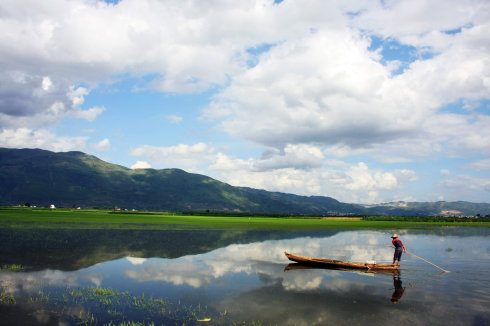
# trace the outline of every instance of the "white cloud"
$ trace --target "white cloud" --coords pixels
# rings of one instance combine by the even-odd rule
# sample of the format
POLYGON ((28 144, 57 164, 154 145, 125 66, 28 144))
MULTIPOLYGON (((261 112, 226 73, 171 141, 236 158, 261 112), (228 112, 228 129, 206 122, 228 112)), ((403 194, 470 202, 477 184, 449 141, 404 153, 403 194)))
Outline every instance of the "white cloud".
POLYGON ((91 147, 95 149, 96 150, 101 151, 105 151, 109 150, 111 146, 108 138, 106 138, 96 143, 91 144, 91 147))
POLYGON ((447 176, 451 175, 451 171, 447 169, 443 169, 441 170, 440 171, 441 175, 447 176))
POLYGON ((259 143, 281 148, 288 144, 306 143, 337 144, 358 147, 366 143, 380 142, 382 138, 402 134, 406 127, 400 123, 391 123, 390 109, 399 109, 390 107, 382 108, 378 104, 379 91, 387 80, 389 73, 383 66, 374 60, 368 50, 369 43, 367 39, 351 34, 348 30, 317 32, 300 39, 282 43, 263 55, 256 66, 240 76, 234 78, 232 84, 217 96, 214 102, 205 113, 208 117, 223 117, 222 128, 234 135, 252 140, 259 143))
POLYGON ((257 171, 285 168, 290 168, 303 170, 304 169, 317 168, 323 166, 323 154, 320 148, 309 145, 287 145, 283 151, 272 149, 265 151, 260 159, 255 161, 252 168, 257 171))
POLYGON ((376 189, 390 189, 394 188, 397 184, 397 180, 394 174, 380 171, 370 171, 367 164, 361 162, 354 166, 350 167, 346 174, 350 178, 351 182, 347 183, 347 188, 351 190, 359 190, 363 189, 368 191, 376 189))
MULTIPOLYGON (((150 0, 139 1, 125 0, 114 6, 94 1, 75 1, 53 0, 41 2, 7 0, 0 4, 0 10, 3 14, 0 20, 0 62, 2 69, 0 76, 0 114, 5 115, 1 127, 36 125, 36 121, 42 120, 41 125, 57 121, 83 103, 83 97, 89 93, 85 87, 78 87, 78 96, 72 96, 74 86, 84 82, 94 88, 101 82, 111 82, 111 76, 128 73, 138 75, 154 73, 164 76, 165 85, 160 89, 175 92, 207 88, 211 85, 225 82, 229 73, 241 67, 234 58, 236 53, 245 48, 231 46, 231 36, 221 42, 215 42, 216 38, 202 39, 201 28, 208 29, 215 23, 201 16, 199 5, 191 3, 187 6, 150 0), (54 117, 49 109, 55 103, 61 103, 62 110, 54 117)), ((79 110, 72 115, 91 119, 96 112, 92 109, 87 112, 79 110)), ((231 4, 218 13, 226 17, 226 11, 233 10, 231 4)))
MULTIPOLYGON (((432 155, 459 157, 471 154, 488 156, 490 152, 490 116, 475 108, 490 95, 490 33, 490 3, 477 0, 422 0, 371 2, 349 1, 284 1, 278 5, 269 0, 226 1, 190 1, 125 0, 111 6, 101 1, 29 0, 4 0, 0 5, 0 142, 9 147, 40 147, 59 150, 83 149, 87 138, 59 137, 44 130, 47 125, 72 117, 94 121, 106 108, 99 104, 84 109, 85 99, 98 87, 135 77, 148 83, 139 86, 170 93, 214 92, 213 100, 204 111, 204 116, 233 137, 258 144, 266 149, 260 158, 238 158, 226 155, 198 139, 194 145, 158 146, 140 146, 130 153, 135 156, 145 156, 154 165, 185 168, 194 171, 211 171, 233 183, 285 191, 332 195, 344 200, 370 201, 416 180, 419 174, 409 169, 377 170, 365 164, 364 154, 388 163, 407 163, 432 155), (460 103, 462 108, 450 113, 440 109, 452 103, 460 103), (397 57, 393 47, 407 51, 397 57), (371 48, 377 39, 382 44, 376 49, 371 48), (337 160, 354 157, 349 163, 337 160)), ((170 114, 167 120, 178 125, 183 117, 170 114)), ((484 160, 467 166, 483 171, 484 160)), ((108 149, 108 141, 93 145, 108 149)))
POLYGON ((140 265, 146 262, 148 260, 145 258, 131 257, 129 256, 125 258, 133 265, 140 265))
POLYGON ((484 159, 478 160, 473 162, 466 165, 466 168, 470 170, 481 171, 490 171, 490 158, 486 158, 484 159))
POLYGON ((198 172, 200 167, 201 167, 213 159, 216 151, 212 145, 203 143, 198 143, 193 145, 180 144, 176 146, 165 147, 161 147, 146 145, 140 146, 134 149, 130 152, 130 155, 135 156, 143 156, 147 158, 151 161, 161 166, 162 165, 168 168, 178 167, 179 168, 188 169, 194 172, 198 172))
POLYGON ((406 184, 418 181, 418 176, 413 170, 403 169, 388 171, 384 171, 380 169, 370 169, 366 163, 348 163, 337 160, 333 161, 325 159, 320 149, 310 145, 295 145, 287 146, 283 152, 273 149, 264 152, 261 158, 254 158, 242 159, 230 156, 218 151, 210 144, 199 143, 194 145, 181 145, 168 147, 140 146, 132 151, 130 155, 146 157, 155 167, 179 167, 191 172, 203 173, 219 180, 235 186, 245 186, 261 189, 306 195, 321 195, 334 197, 340 201, 370 203, 382 200, 386 196, 393 200, 397 197, 397 190, 402 189, 406 184))
POLYGON ((395 170, 395 172, 394 173, 397 179, 398 180, 402 182, 413 182, 418 180, 419 178, 418 174, 414 171, 406 169, 402 169, 400 170, 395 170))
POLYGON ((444 6, 445 10, 439 10, 436 18, 427 15, 425 2, 418 1, 414 3, 402 2, 392 6, 367 8, 351 20, 353 24, 363 30, 369 29, 386 37, 398 38, 423 51, 423 47, 430 47, 437 55, 430 59, 417 58, 403 74, 393 76, 390 67, 382 66, 380 52, 374 53, 369 50, 370 42, 354 29, 320 29, 315 33, 285 40, 260 56, 256 66, 235 77, 229 86, 216 96, 205 112, 207 117, 221 122, 221 128, 236 136, 281 149, 292 144, 323 144, 328 152, 338 157, 343 157, 361 152, 374 154, 386 162, 408 162, 415 158, 447 150, 452 155, 469 150, 476 152, 488 152, 488 128, 483 127, 488 121, 488 115, 441 114, 437 111, 445 105, 463 99, 474 102, 489 95, 490 77, 488 50, 490 39, 484 28, 486 21, 476 17, 474 7, 489 6, 470 1, 464 7, 459 4, 448 10, 446 3, 436 2, 429 7, 444 6), (443 32, 463 26, 469 26, 467 22, 473 22, 474 26, 462 28, 461 32, 451 35, 443 32), (423 35, 437 31, 437 37, 423 39, 423 35), (399 21, 408 19, 418 23, 400 25, 399 21), (388 25, 396 22, 397 28, 379 29, 388 25), (385 14, 391 19, 386 25, 381 18, 385 14), (411 6, 405 17, 406 6, 411 6), (413 35, 413 43, 408 42, 413 35))
POLYGON ((92 108, 85 110, 78 110, 71 112, 74 117, 83 119, 87 120, 91 122, 95 120, 105 109, 104 107, 92 107, 92 108))
POLYGON ((180 116, 174 115, 170 115, 166 117, 168 121, 172 124, 178 124, 184 119, 180 116))
POLYGON ((132 168, 130 169, 150 169, 151 167, 151 166, 148 162, 142 161, 138 161, 130 167, 132 168))
POLYGON ((368 51, 369 41, 348 30, 331 32, 320 32, 282 43, 261 56, 257 66, 234 78, 230 86, 221 92, 205 112, 207 117, 221 121, 221 127, 237 137, 245 138, 261 144, 283 148, 286 144, 317 143, 350 153, 358 148, 369 150, 389 142, 406 144, 416 138, 412 145, 416 149, 405 154, 417 155, 422 151, 429 155, 444 144, 449 145, 449 150, 467 149, 473 147, 477 150, 489 149, 487 133, 483 125, 488 122, 488 115, 438 114, 438 109, 461 98, 476 100, 487 97, 490 90, 490 75, 488 51, 486 44, 490 44, 490 38, 476 27, 451 37, 450 46, 432 59, 414 61, 403 74, 392 76, 388 68, 379 63, 377 57, 368 51), (469 46, 478 39, 484 44, 480 47, 469 46), (438 137, 422 138, 434 134, 438 137))
POLYGON ((488 2, 477 0, 435 0, 431 1, 417 0, 412 1, 395 1, 370 3, 368 9, 362 12, 354 22, 357 27, 362 28, 379 35, 401 39, 405 43, 412 43, 418 46, 437 46, 436 48, 442 47, 449 41, 440 42, 439 38, 451 38, 452 36, 444 33, 444 32, 458 29, 464 27, 488 22, 488 2))
POLYGON ((4 18, 0 21, 0 48, 3 71, 0 87, 4 100, 9 93, 11 101, 0 104, 0 110, 9 126, 21 126, 15 122, 34 124, 43 115, 42 123, 54 122, 68 114, 93 121, 103 109, 76 110, 90 90, 85 87, 74 88, 82 82, 94 87, 121 74, 159 76, 150 82, 152 87, 168 92, 189 92, 205 90, 215 85, 228 85, 207 109, 207 117, 221 117, 222 127, 233 135, 282 149, 289 144, 319 143, 344 149, 369 148, 377 144, 410 138, 424 130, 424 119, 437 118, 436 109, 455 100, 474 101, 487 96, 489 91, 488 36, 488 4, 477 1, 427 2, 422 0, 379 3, 309 1, 307 5, 292 0, 276 5, 266 0, 235 2, 217 0, 210 3, 187 1, 186 5, 148 0, 126 0, 114 5, 96 2, 52 0, 39 3, 11 0, 3 3, 4 18), (430 48, 438 55, 428 60, 415 60, 402 75, 392 76, 392 68, 382 65, 380 53, 369 50, 372 34, 394 39, 420 50, 430 48), (255 58, 246 50, 270 43, 272 48, 255 58), (459 33, 448 34, 444 31, 462 28, 459 33), (257 63, 252 69, 247 65, 252 58, 257 63))
POLYGON ((457 175, 450 174, 445 176, 445 180, 441 181, 441 185, 447 190, 443 196, 444 200, 452 201, 461 199, 461 194, 464 194, 472 199, 473 202, 487 202, 490 195, 490 178, 486 177, 474 176, 465 174, 457 175))
POLYGON ((52 87, 52 83, 49 77, 44 77, 42 81, 42 89, 45 91, 50 91, 48 90, 52 87))
POLYGON ((40 148, 59 152, 85 149, 87 137, 60 137, 44 130, 34 130, 26 128, 19 128, 17 129, 5 129, 0 131, 0 147, 15 148, 40 148))

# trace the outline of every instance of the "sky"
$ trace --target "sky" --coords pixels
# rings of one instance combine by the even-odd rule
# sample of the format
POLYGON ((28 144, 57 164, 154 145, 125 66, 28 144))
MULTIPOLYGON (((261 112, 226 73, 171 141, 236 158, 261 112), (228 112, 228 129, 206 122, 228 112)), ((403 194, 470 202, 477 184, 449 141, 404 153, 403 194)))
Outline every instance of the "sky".
POLYGON ((490 4, 489 0, 283 0, 211 0, 207 1, 177 0, 1 0, 0 5, 0 148, 39 148, 57 152, 82 151, 112 163, 132 168, 179 168, 189 172, 203 174, 232 185, 311 196, 328 196, 344 202, 366 204, 399 201, 453 201, 490 202, 490 4))

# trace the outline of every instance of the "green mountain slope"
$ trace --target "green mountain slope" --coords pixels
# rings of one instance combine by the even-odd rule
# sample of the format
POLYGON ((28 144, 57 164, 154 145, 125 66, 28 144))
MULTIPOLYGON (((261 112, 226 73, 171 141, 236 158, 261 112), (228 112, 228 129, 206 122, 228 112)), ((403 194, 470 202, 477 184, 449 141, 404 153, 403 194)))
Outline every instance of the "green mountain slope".
POLYGON ((434 215, 459 215, 472 216, 478 214, 482 216, 490 214, 490 203, 453 202, 400 202, 366 206, 342 203, 330 197, 316 196, 301 196, 242 187, 235 187, 203 175, 188 173, 179 169, 141 169, 133 170, 103 161, 94 156, 79 152, 56 153, 37 149, 12 149, 0 148, 0 205, 23 205, 27 203, 39 206, 54 204, 58 207, 118 207, 124 209, 182 211, 219 211, 276 214, 367 214, 409 216, 434 215))
POLYGON ((78 152, 57 153, 36 149, 0 149, 0 205, 16 205, 28 203, 39 206, 54 204, 58 207, 119 207, 124 209, 186 211, 193 210, 230 211, 260 213, 297 214, 360 213, 366 210, 360 206, 341 203, 329 197, 308 197, 233 186, 202 175, 189 173, 178 169, 141 169, 133 170, 105 162, 93 156, 78 152))

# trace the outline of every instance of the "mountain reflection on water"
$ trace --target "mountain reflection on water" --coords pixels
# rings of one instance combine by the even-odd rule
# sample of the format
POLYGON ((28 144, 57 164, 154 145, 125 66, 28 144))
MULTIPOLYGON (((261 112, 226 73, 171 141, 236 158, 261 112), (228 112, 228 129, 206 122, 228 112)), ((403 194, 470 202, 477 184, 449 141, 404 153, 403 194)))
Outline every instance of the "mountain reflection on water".
MULTIPOLYGON (((445 274, 425 263, 406 255, 402 256, 402 268, 399 272, 369 273, 328 269, 296 269, 284 271, 289 262, 284 255, 284 250, 303 255, 353 261, 367 261, 388 262, 392 257, 390 231, 354 231, 306 234, 257 232, 235 234, 218 232, 213 235, 192 231, 188 233, 173 234, 162 231, 141 241, 152 248, 145 248, 130 240, 119 247, 109 245, 110 239, 100 248, 92 247, 89 251, 91 257, 103 257, 113 250, 114 254, 144 252, 140 257, 128 256, 107 261, 90 258, 83 261, 96 261, 93 265, 70 271, 41 268, 40 259, 36 269, 17 272, 1 271, 0 280, 4 292, 19 296, 37 293, 41 287, 44 291, 93 287, 108 288, 130 293, 134 296, 159 297, 175 302, 181 302, 194 307, 206 307, 207 317, 212 317, 212 325, 259 321, 264 325, 312 325, 377 324, 484 325, 490 322, 488 309, 490 284, 487 273, 490 267, 490 241, 488 229, 475 229, 473 234, 464 229, 460 237, 454 228, 450 234, 423 230, 409 231, 397 230, 409 250, 452 271, 445 274), (169 245, 172 239, 178 244, 169 245)), ((22 309, 20 298, 16 306, 0 305, 0 314, 12 313, 13 309, 22 309)), ((100 315, 100 325, 118 319, 112 315, 100 315)), ((60 315, 56 321, 73 321, 60 315)), ((70 267, 76 266, 75 260, 70 260, 70 267)), ((163 320, 152 319, 157 326, 163 320)))
MULTIPOLYGON (((277 239, 292 238, 307 234, 303 232, 277 231, 233 231, 199 230, 190 231, 176 230, 169 231, 153 230, 84 229, 0 229, 0 255, 3 264, 19 264, 32 269, 41 269, 48 268, 66 270, 74 270, 91 266, 97 263, 117 259, 128 256, 146 257, 175 258, 187 255, 204 253, 233 243, 247 243, 269 239, 277 239)), ((308 232, 307 235, 322 236, 334 235, 335 231, 308 232)))

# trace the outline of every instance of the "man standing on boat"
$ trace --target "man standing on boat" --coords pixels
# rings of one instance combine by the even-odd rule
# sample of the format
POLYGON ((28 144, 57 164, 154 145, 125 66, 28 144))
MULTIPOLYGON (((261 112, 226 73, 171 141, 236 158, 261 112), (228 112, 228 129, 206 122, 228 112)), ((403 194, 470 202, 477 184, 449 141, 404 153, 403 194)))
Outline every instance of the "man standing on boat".
POLYGON ((395 265, 395 262, 398 261, 398 264, 396 265, 400 266, 400 262, 402 254, 402 252, 407 252, 407 251, 402 241, 399 239, 398 238, 397 234, 393 234, 392 237, 392 242, 395 247, 395 250, 393 260, 393 265, 395 265))

